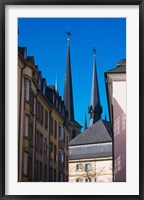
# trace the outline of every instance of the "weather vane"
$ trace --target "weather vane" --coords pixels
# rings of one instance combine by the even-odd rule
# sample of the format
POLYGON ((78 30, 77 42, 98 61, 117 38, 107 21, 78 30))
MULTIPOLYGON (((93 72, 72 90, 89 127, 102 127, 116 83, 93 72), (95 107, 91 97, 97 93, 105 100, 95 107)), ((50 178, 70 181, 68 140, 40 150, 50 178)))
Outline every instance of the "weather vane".
POLYGON ((95 45, 94 43, 94 50, 93 48, 94 56, 96 54, 96 50, 95 45))
POLYGON ((70 38, 71 34, 72 35, 69 29, 70 29, 70 26, 68 26, 68 31, 66 33, 68 37, 67 41, 68 40, 69 42, 70 38))

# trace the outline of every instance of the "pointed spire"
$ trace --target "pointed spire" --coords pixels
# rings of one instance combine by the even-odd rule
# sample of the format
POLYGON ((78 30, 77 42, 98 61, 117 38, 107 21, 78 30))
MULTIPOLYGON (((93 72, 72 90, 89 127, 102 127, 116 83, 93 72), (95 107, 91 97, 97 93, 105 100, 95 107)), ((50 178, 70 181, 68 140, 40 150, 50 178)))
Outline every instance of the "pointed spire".
POLYGON ((88 127, 87 126, 87 122, 86 115, 85 113, 84 122, 84 132, 88 127))
POLYGON ((58 94, 58 82, 57 75, 56 75, 55 88, 55 89, 58 94))
POLYGON ((96 50, 94 45, 93 54, 93 68, 92 83, 91 96, 91 100, 89 109, 90 117, 90 126, 94 124, 96 122, 101 118, 102 108, 100 104, 100 98, 99 93, 98 80, 96 66, 96 50))
POLYGON ((66 32, 68 36, 67 41, 68 42, 67 49, 66 67, 65 79, 64 88, 64 101, 66 108, 68 112, 68 118, 70 121, 74 121, 74 113, 73 98, 72 82, 71 67, 70 51, 70 38, 71 34, 69 30, 68 32, 66 32))

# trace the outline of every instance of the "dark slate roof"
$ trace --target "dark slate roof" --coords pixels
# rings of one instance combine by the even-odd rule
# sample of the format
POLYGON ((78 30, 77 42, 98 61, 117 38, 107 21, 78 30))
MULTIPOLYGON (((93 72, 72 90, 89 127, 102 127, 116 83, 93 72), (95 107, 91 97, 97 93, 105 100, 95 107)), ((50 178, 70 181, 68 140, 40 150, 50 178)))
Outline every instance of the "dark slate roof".
POLYGON ((87 144, 91 144, 102 143, 110 142, 112 141, 111 132, 111 128, 110 123, 104 120, 100 119, 100 120, 95 123, 95 124, 91 126, 86 130, 82 133, 70 141, 69 145, 71 146, 87 144))
POLYGON ((107 71, 106 73, 126 73, 126 59, 121 59, 123 60, 120 60, 117 64, 116 68, 112 69, 107 71))
POLYGON ((111 157, 112 155, 112 142, 110 142, 108 143, 92 144, 87 145, 71 146, 69 148, 69 159, 72 160, 79 159, 83 159, 96 158, 111 157))

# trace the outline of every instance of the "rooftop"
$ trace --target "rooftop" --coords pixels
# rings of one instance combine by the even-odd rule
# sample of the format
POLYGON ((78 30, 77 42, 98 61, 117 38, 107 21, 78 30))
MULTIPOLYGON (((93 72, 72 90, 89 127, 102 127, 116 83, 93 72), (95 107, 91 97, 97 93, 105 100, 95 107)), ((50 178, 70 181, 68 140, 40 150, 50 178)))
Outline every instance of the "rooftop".
POLYGON ((104 120, 100 119, 101 120, 98 120, 95 124, 91 126, 82 133, 76 137, 72 140, 70 141, 69 145, 72 146, 88 144, 92 144, 103 143, 110 142, 112 141, 111 132, 111 128, 110 123, 104 120))

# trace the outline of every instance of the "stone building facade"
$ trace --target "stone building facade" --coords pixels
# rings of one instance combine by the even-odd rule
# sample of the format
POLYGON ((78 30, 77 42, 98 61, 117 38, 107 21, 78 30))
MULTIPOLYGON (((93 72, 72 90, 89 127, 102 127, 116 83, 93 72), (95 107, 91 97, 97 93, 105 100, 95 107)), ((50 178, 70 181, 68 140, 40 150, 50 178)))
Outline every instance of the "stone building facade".
POLYGON ((67 117, 67 112, 64 103, 61 98, 58 94, 55 87, 50 88, 46 83, 46 79, 43 78, 41 73, 38 68, 35 64, 33 56, 27 56, 27 51, 26 47, 19 47, 18 50, 18 111, 19 115, 18 128, 18 181, 22 182, 25 181, 37 181, 60 182, 68 182, 68 152, 69 134, 69 130, 66 125, 67 117))

